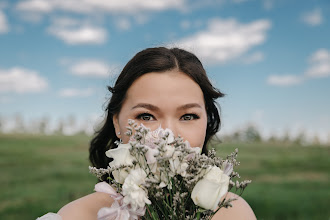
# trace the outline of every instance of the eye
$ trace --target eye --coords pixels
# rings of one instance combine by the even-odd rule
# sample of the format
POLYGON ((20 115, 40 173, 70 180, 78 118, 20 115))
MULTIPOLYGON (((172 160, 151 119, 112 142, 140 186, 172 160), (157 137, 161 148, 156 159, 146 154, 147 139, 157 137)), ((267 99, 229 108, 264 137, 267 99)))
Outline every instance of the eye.
POLYGON ((199 119, 199 116, 195 114, 187 114, 183 115, 180 119, 185 121, 196 120, 194 119, 199 119))
POLYGON ((154 116, 148 113, 141 113, 143 114, 139 114, 136 118, 140 120, 147 121, 151 121, 155 119, 154 116))

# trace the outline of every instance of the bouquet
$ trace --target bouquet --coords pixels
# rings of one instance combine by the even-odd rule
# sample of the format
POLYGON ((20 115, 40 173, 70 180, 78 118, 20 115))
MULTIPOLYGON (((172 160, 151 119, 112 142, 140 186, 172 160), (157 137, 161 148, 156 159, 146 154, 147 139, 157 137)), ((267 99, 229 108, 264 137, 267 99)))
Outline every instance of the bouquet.
POLYGON ((107 151, 106 156, 113 159, 106 169, 90 167, 90 172, 96 175, 100 180, 104 175, 108 175, 108 182, 101 182, 95 185, 95 191, 108 193, 114 200, 111 206, 102 208, 98 211, 98 219, 102 220, 147 219, 210 219, 222 207, 228 208, 236 198, 223 199, 224 195, 232 188, 236 188, 240 196, 250 181, 234 182, 233 178, 239 178, 239 174, 233 171, 233 167, 240 164, 236 161, 237 149, 225 159, 218 158, 214 149, 210 150, 207 155, 201 153, 201 148, 193 148, 180 137, 174 137, 172 130, 159 128, 153 131, 142 125, 138 126, 130 119, 127 134, 131 137, 128 144, 117 143, 118 147, 107 151))

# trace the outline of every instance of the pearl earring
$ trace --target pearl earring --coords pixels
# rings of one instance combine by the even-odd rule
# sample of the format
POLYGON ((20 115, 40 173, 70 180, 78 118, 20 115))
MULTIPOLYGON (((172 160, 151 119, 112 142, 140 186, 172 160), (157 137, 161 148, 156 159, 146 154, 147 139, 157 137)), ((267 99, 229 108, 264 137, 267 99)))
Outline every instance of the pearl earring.
MULTIPOLYGON (((120 137, 119 139, 119 143, 121 144, 122 143, 122 139, 120 137)), ((117 132, 118 135, 122 134, 120 133, 122 132, 117 132)))

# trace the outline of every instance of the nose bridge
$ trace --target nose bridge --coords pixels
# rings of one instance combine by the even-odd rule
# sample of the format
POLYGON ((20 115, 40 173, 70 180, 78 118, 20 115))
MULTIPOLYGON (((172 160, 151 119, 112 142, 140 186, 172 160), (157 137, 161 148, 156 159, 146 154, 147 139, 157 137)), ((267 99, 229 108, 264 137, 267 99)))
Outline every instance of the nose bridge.
POLYGON ((170 118, 164 118, 161 123, 161 127, 164 129, 168 128, 168 129, 172 130, 175 136, 177 136, 177 126, 175 120, 170 118))

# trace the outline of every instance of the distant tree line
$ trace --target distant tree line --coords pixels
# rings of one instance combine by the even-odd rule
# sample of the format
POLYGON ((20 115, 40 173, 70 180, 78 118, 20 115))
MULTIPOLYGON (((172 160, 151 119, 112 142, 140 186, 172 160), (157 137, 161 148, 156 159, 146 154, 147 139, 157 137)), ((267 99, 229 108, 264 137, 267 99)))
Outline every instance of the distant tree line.
POLYGON ((19 114, 15 114, 11 119, 5 118, 0 116, 0 133, 23 134, 42 134, 47 135, 45 134, 52 135, 50 134, 59 135, 72 135, 81 134, 90 135, 89 129, 85 126, 78 123, 75 116, 71 115, 65 118, 60 119, 55 122, 51 123, 50 118, 45 116, 37 119, 27 121, 19 114))
MULTIPOLYGON (((43 117, 30 121, 24 121, 23 117, 19 114, 16 114, 13 118, 9 119, 0 116, 0 133, 25 134, 62 135, 92 135, 93 128, 88 128, 88 124, 78 125, 75 116, 71 115, 65 118, 57 120, 56 124, 51 126, 51 121, 49 117, 43 117)), ((293 137, 292 137, 287 130, 284 135, 280 136, 271 135, 270 137, 266 138, 262 136, 258 128, 254 124, 249 124, 248 126, 230 133, 231 134, 223 134, 220 131, 213 139, 213 141, 218 141, 228 143, 232 142, 251 143, 265 142, 272 143, 303 145, 325 145, 330 146, 330 132, 328 138, 327 143, 321 142, 318 136, 315 135, 312 139, 307 140, 306 135, 303 131, 293 137)), ((100 126, 99 124, 94 126, 100 126)))
POLYGON ((250 124, 244 128, 233 132, 229 134, 221 135, 221 134, 215 137, 214 140, 226 143, 254 143, 262 142, 273 143, 287 144, 302 145, 300 146, 309 145, 323 145, 330 146, 330 132, 326 143, 320 141, 320 138, 316 135, 311 139, 307 139, 307 136, 303 130, 298 135, 294 136, 290 135, 289 131, 286 131, 284 135, 280 136, 272 135, 266 138, 261 136, 260 132, 256 126, 250 124))

